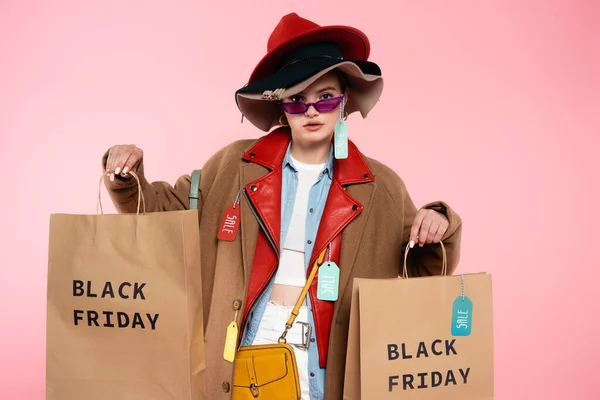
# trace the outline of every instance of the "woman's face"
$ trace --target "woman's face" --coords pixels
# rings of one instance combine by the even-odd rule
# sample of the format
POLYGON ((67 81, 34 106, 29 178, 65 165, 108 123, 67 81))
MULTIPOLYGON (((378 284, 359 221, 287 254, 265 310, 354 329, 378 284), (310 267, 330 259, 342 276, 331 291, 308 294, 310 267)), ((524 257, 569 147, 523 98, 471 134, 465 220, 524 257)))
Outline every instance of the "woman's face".
MULTIPOLYGON (((288 122, 292 133, 292 140, 303 145, 308 147, 316 145, 321 145, 331 140, 336 122, 340 119, 340 104, 331 111, 323 111, 319 112, 314 106, 310 106, 306 112, 299 114, 293 114, 285 113, 288 122)), ((296 102, 313 103, 320 100, 338 97, 342 94, 342 88, 339 77, 334 73, 330 73, 323 76, 302 92, 296 95, 285 98, 281 102, 296 102)), ((346 103, 346 97, 342 100, 346 103)), ((347 89, 345 95, 347 98, 347 89)))

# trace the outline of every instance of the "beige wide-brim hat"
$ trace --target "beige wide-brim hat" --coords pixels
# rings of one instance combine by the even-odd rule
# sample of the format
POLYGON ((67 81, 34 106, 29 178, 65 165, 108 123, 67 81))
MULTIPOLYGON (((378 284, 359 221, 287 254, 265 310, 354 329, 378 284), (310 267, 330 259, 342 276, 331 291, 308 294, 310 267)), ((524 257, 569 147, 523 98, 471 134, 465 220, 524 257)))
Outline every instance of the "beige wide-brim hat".
POLYGON ((303 91, 320 78, 333 70, 339 70, 345 74, 349 88, 349 94, 344 107, 348 114, 359 111, 364 119, 380 99, 383 89, 383 79, 381 75, 377 75, 364 73, 356 63, 351 61, 343 61, 322 70, 306 79, 287 88, 277 88, 273 90, 265 90, 260 93, 249 93, 238 91, 236 95, 236 101, 239 108, 245 118, 258 128, 266 132, 270 131, 272 128, 280 125, 280 118, 284 113, 277 101, 297 94, 303 91))

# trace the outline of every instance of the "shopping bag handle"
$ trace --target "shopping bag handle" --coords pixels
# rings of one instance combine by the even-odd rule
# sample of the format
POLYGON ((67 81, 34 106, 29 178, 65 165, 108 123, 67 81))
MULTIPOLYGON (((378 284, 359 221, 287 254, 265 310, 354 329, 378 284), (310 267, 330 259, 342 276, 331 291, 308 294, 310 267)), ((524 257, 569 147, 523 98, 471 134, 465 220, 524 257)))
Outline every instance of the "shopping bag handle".
MULTIPOLYGON (((138 193, 137 210, 136 214, 139 215, 140 209, 140 205, 143 204, 143 214, 147 213, 146 212, 146 208, 145 199, 143 194, 140 180, 136 173, 132 171, 127 172, 132 175, 136 180, 138 184, 138 193)), ((103 214, 102 202, 101 197, 101 190, 104 177, 106 173, 111 173, 115 171, 111 170, 106 170, 102 175, 100 179, 99 184, 97 204, 97 208, 96 213, 100 210, 100 214, 103 214)))
MULTIPOLYGON (((438 242, 441 246, 442 250, 442 271, 441 275, 444 276, 448 275, 447 274, 447 259, 446 250, 444 245, 442 241, 438 242)), ((403 270, 403 278, 408 278, 407 267, 407 259, 408 253, 411 247, 410 243, 406 245, 404 257, 403 270)))

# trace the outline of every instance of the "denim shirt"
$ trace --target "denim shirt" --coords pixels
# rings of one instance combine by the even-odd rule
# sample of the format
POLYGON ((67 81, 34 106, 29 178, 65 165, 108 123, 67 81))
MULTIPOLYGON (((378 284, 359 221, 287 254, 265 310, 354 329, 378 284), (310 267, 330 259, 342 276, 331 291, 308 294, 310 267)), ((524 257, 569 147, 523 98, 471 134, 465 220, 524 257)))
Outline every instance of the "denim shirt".
MULTIPOLYGON (((318 180, 310 190, 306 220, 305 263, 305 269, 308 270, 308 268, 320 222, 328 195, 333 176, 333 147, 331 147, 329 156, 325 167, 318 180)), ((290 156, 290 143, 283 161, 281 204, 281 221, 280 244, 284 243, 291 218, 298 184, 297 171, 290 156)), ((310 400, 322 400, 324 396, 325 376, 325 368, 320 368, 314 321, 310 296, 306 295, 307 307, 311 312, 307 313, 312 331, 308 353, 310 400)), ((274 275, 256 302, 248 317, 241 343, 242 346, 252 345, 272 291, 274 279, 274 275)), ((282 323, 282 333, 286 324, 282 323)))

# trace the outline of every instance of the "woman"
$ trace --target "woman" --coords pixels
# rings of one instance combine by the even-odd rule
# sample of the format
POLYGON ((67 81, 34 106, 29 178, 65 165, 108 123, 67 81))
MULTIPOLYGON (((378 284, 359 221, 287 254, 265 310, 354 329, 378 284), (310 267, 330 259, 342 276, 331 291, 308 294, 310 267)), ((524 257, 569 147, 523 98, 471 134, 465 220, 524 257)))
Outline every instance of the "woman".
MULTIPOLYGON (((342 399, 352 280, 356 277, 397 278, 402 265, 404 246, 416 244, 409 257, 408 267, 410 276, 434 275, 441 273, 441 248, 437 243, 442 239, 447 249, 449 274, 455 269, 459 258, 461 219, 445 202, 434 202, 417 210, 398 175, 383 164, 361 154, 353 143, 347 140, 345 120, 348 114, 358 111, 364 118, 379 100, 383 85, 380 68, 368 59, 370 47, 367 37, 357 29, 340 26, 322 27, 295 14, 289 14, 282 18, 269 39, 268 52, 254 70, 247 85, 236 92, 236 102, 244 117, 267 134, 259 139, 236 141, 217 152, 203 165, 199 202, 206 353, 205 387, 207 399, 229 399, 232 391, 232 362, 224 359, 223 352, 228 325, 234 320, 240 328, 237 346, 276 342, 316 260, 323 251, 338 270, 333 297, 326 298, 319 291, 318 275, 312 283, 297 319, 287 338, 294 346, 304 399, 342 399), (219 235, 225 211, 235 204, 239 213, 240 228, 226 237, 219 235)), ((173 186, 164 182, 149 183, 144 176, 141 150, 134 146, 114 146, 104 155, 103 164, 107 171, 106 186, 119 212, 136 212, 137 184, 127 173, 132 170, 139 176, 148 211, 182 210, 189 207, 190 175, 183 175, 173 186)), ((386 133, 371 132, 374 137, 386 133)))

